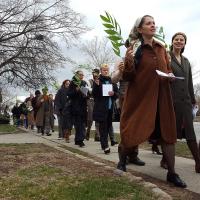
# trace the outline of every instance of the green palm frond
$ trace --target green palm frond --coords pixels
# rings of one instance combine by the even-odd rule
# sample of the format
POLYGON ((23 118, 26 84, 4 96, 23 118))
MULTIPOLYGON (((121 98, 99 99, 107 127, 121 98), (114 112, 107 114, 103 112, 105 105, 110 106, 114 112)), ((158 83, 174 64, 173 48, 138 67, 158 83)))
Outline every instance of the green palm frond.
POLYGON ((165 36, 163 27, 161 27, 163 26, 159 27, 158 31, 157 29, 155 36, 154 34, 154 38, 158 40, 160 43, 164 45, 167 51, 169 51, 169 46, 165 41, 165 36))
POLYGON ((117 56, 120 56, 120 48, 123 44, 124 46, 124 41, 121 35, 121 28, 120 26, 114 17, 112 17, 109 13, 105 11, 105 15, 100 15, 101 20, 103 25, 106 29, 104 30, 108 36, 107 36, 110 40, 113 47, 113 50, 117 56))

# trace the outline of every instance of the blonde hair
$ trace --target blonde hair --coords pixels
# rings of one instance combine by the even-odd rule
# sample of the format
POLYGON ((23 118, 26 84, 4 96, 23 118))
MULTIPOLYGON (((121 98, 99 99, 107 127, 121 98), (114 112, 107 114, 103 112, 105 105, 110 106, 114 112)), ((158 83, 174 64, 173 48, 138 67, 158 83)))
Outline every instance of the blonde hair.
POLYGON ((106 63, 102 64, 101 65, 100 69, 103 68, 109 68, 108 64, 104 64, 106 63))

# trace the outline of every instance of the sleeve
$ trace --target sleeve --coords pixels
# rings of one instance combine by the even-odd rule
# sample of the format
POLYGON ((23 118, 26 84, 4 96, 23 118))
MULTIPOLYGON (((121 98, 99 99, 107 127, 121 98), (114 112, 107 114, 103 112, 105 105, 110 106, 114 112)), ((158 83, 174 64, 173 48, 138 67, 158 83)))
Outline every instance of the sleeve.
POLYGON ((111 79, 112 83, 118 83, 122 78, 122 73, 118 68, 119 63, 120 62, 116 63, 114 70, 111 75, 111 79))
POLYGON ((123 72, 122 75, 122 79, 126 81, 128 81, 132 80, 136 73, 135 65, 133 57, 129 55, 128 54, 127 52, 131 50, 132 47, 129 47, 127 50, 126 55, 124 61, 124 67, 125 67, 123 72))
POLYGON ((54 102, 55 110, 57 111, 61 109, 62 109, 60 98, 61 98, 61 90, 58 90, 57 94, 56 94, 54 102))
POLYGON ((72 81, 69 86, 68 93, 69 98, 73 98, 77 96, 79 92, 80 91, 75 90, 77 89, 75 88, 79 86, 76 86, 72 81))
POLYGON ((189 64, 189 77, 188 84, 188 88, 190 95, 192 104, 196 104, 196 102, 194 92, 193 84, 192 75, 190 63, 189 64))
POLYGON ((167 69, 168 73, 173 73, 171 67, 170 63, 171 57, 170 53, 165 50, 165 58, 167 65, 167 69))
POLYGON ((102 86, 101 81, 99 85, 97 85, 94 81, 93 85, 92 94, 94 98, 97 98, 102 96, 102 86))
POLYGON ((119 91, 118 87, 116 83, 114 83, 113 86, 114 95, 113 98, 115 101, 119 96, 119 91))

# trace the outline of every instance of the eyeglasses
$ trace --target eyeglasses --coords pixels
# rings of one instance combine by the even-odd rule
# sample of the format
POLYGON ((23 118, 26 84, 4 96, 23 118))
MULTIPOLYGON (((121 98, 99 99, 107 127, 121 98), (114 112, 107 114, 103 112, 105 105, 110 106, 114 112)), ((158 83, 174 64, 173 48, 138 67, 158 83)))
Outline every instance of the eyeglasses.
POLYGON ((84 74, 79 74, 80 76, 84 76, 84 74))

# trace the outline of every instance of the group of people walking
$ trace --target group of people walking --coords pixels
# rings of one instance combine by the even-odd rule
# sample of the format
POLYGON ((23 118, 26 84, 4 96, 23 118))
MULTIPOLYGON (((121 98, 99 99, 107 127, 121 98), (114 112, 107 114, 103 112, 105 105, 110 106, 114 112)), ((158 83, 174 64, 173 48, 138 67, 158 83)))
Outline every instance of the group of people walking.
POLYGON ((161 145, 163 156, 160 165, 168 170, 167 175, 167 181, 173 183, 175 186, 185 188, 186 184, 175 171, 175 146, 176 140, 185 138, 195 161, 195 169, 196 173, 200 173, 200 152, 194 131, 192 110, 196 104, 193 87, 191 67, 188 59, 183 54, 187 40, 186 34, 178 32, 173 35, 170 52, 167 52, 164 46, 158 41, 154 39, 156 28, 153 16, 146 15, 137 19, 125 44, 127 51, 124 58, 116 67, 110 76, 108 64, 102 64, 100 71, 96 68, 93 72, 93 76, 91 89, 85 90, 88 84, 83 79, 83 71, 77 71, 72 80, 65 80, 55 99, 55 104, 59 112, 62 126, 62 137, 68 138, 73 124, 75 128, 75 144, 81 147, 85 145, 83 141, 90 138, 90 130, 93 119, 96 123, 96 130, 99 134, 101 147, 105 154, 109 154, 110 150, 108 142, 108 137, 113 131, 112 125, 113 113, 113 109, 117 99, 119 100, 119 106, 121 111, 120 124, 120 132, 121 140, 118 148, 119 158, 119 162, 117 166, 119 170, 126 171, 127 159, 138 165, 145 165, 145 162, 138 158, 138 146, 142 143, 148 140, 154 145, 152 149, 155 151, 155 145, 161 145), (155 71, 157 70, 166 73, 167 77, 161 76, 155 71), (87 123, 87 132, 85 129, 87 123))
POLYGON ((127 160, 138 165, 145 165, 145 162, 138 158, 138 146, 147 140, 151 141, 155 145, 161 145, 163 156, 160 165, 168 170, 166 180, 179 187, 185 188, 186 184, 175 171, 175 146, 176 140, 185 138, 195 161, 195 169, 196 173, 200 173, 200 152, 194 131, 192 109, 196 104, 193 87, 191 67, 189 61, 183 54, 187 40, 186 34, 178 32, 173 35, 170 52, 167 52, 165 48, 161 43, 154 39, 156 28, 153 16, 146 15, 137 19, 125 44, 127 50, 124 59, 118 64, 110 76, 109 66, 103 63, 99 69, 94 69, 92 73, 93 78, 87 82, 84 79, 83 71, 77 71, 71 80, 64 80, 55 97, 54 104, 52 99, 47 93, 47 87, 42 90, 43 94, 36 90, 35 96, 31 101, 34 112, 34 118, 39 132, 49 135, 53 111, 57 114, 59 129, 59 139, 65 138, 68 143, 73 125, 75 129, 75 137, 74 142, 81 147, 85 146, 84 140, 90 140, 90 132, 93 121, 95 121, 95 141, 100 141, 100 146, 105 154, 109 154, 111 150, 109 146, 108 138, 110 137, 111 145, 117 144, 114 138, 114 133, 112 124, 113 118, 113 112, 116 105, 116 100, 118 101, 121 114, 120 121, 120 132, 121 140, 118 148, 119 158, 119 162, 117 166, 119 170, 126 171, 127 160), (160 76, 156 73, 156 70, 166 73, 168 77, 160 76), (178 80, 176 77, 182 77, 178 80))
POLYGON ((37 128, 37 132, 42 134, 43 135, 45 134, 49 136, 51 135, 51 130, 53 133, 54 129, 54 121, 55 119, 54 114, 53 95, 51 94, 47 94, 49 88, 45 87, 42 90, 42 94, 39 89, 35 91, 35 96, 31 95, 25 99, 26 100, 19 105, 18 104, 18 103, 13 107, 11 111, 12 111, 14 124, 18 126, 22 126, 26 128, 34 129, 35 125, 37 128))
POLYGON ((116 84, 112 84, 109 75, 109 68, 107 64, 102 65, 100 69, 94 69, 92 73, 93 78, 86 82, 83 78, 84 76, 83 71, 79 70, 75 74, 72 78, 72 80, 65 80, 55 96, 55 108, 58 115, 59 135, 60 138, 65 138, 66 142, 69 142, 69 137, 71 133, 72 125, 75 129, 75 145, 79 145, 81 147, 85 146, 84 139, 89 140, 91 128, 93 121, 95 121, 95 132, 94 141, 100 141, 101 147, 105 154, 110 153, 110 149, 108 143, 108 137, 110 137, 110 142, 113 147, 117 143, 114 138, 114 133, 112 125, 112 121, 113 105, 118 96, 118 89, 116 84), (102 92, 102 85, 104 84, 111 85, 112 91, 108 91, 109 94, 103 95, 102 92))

